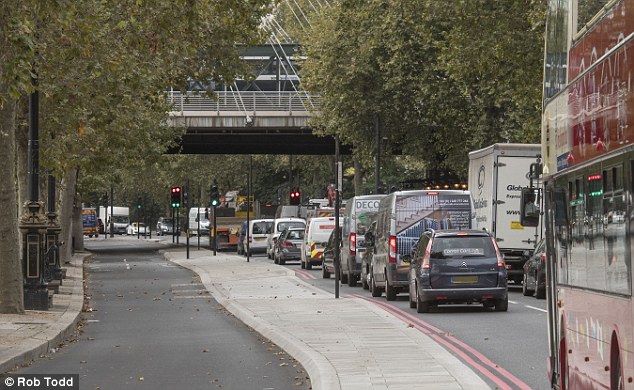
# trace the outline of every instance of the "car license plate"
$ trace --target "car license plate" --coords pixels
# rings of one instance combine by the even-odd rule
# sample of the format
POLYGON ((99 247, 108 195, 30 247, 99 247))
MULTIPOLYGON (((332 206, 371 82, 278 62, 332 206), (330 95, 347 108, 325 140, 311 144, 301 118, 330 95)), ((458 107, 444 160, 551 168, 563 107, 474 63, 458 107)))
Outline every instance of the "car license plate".
POLYGON ((256 236, 255 241, 261 241, 265 239, 264 237, 257 237, 256 236))
POLYGON ((455 284, 473 284, 478 282, 478 276, 476 275, 470 275, 468 276, 456 276, 452 277, 452 282, 455 284))

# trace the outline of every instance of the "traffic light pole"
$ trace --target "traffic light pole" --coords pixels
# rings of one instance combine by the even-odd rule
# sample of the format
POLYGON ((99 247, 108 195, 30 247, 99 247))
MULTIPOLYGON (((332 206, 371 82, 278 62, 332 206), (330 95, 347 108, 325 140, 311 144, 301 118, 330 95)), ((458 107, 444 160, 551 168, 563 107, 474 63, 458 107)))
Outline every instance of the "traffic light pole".
POLYGON ((213 251, 215 257, 217 253, 217 228, 216 209, 218 207, 214 205, 213 208, 213 251))
POLYGON ((177 226, 177 225, 175 222, 175 209, 173 206, 171 209, 171 219, 173 224, 172 235, 172 243, 176 242, 175 241, 175 237, 177 226))

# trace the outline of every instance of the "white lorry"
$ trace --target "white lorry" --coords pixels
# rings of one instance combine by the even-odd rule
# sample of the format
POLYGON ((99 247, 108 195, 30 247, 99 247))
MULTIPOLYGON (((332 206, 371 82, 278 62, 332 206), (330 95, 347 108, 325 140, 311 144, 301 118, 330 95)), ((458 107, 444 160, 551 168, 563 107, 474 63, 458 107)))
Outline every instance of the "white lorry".
MULTIPOLYGON (((522 188, 528 187, 530 182, 529 175, 531 164, 537 162, 537 158, 541 155, 541 145, 535 144, 498 143, 469 153, 469 170, 468 185, 474 199, 476 229, 485 229, 494 236, 501 251, 504 255, 507 269, 508 279, 519 285, 523 278, 523 265, 527 259, 525 251, 532 251, 541 234, 541 229, 533 227, 525 227, 520 224, 520 201, 522 188)), ((534 187, 540 183, 533 182, 534 187)))
POLYGON ((106 232, 109 233, 110 231, 110 222, 112 222, 112 231, 116 234, 126 234, 128 225, 130 225, 129 212, 129 207, 120 207, 116 206, 105 208, 101 205, 99 208, 99 217, 105 225, 106 232))

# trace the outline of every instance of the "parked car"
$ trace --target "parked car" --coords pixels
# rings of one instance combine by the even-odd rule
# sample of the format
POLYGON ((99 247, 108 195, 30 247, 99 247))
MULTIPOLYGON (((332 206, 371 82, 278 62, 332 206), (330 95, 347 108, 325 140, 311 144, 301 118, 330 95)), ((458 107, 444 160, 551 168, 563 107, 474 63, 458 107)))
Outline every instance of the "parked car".
POLYGON ((273 250, 276 242, 280 234, 284 229, 292 227, 305 228, 306 222, 304 219, 298 218, 276 218, 274 221, 272 231, 268 234, 267 241, 267 254, 268 258, 273 259, 273 250))
POLYGON ((344 219, 342 227, 342 243, 340 259, 341 263, 341 279, 342 283, 347 283, 350 287, 354 287, 361 276, 361 266, 363 257, 366 250, 364 236, 368 227, 378 211, 380 200, 387 195, 360 195, 348 200, 344 213, 344 219))
MULTIPOLYGON (((161 236, 166 234, 170 235, 174 234, 174 222, 172 218, 162 217, 160 217, 157 223, 156 228, 157 235, 161 236)), ((177 234, 180 234, 180 229, 177 229, 177 234)))
POLYGON ((277 264, 284 265, 287 261, 294 260, 301 260, 301 246, 304 235, 304 228, 287 228, 279 236, 274 248, 274 262, 277 264))
POLYGON ((427 312, 434 305, 459 303, 480 303, 487 307, 494 307, 496 311, 508 311, 507 271, 503 258, 493 237, 485 231, 473 230, 428 230, 420 238, 413 256, 410 260, 409 283, 410 307, 416 308, 419 313, 427 312))
POLYGON ((528 296, 533 295, 538 299, 546 299, 546 251, 545 240, 541 238, 531 256, 527 250, 525 255, 529 259, 524 263, 523 270, 523 295, 528 296))
POLYGON ((248 250, 249 255, 257 252, 262 253, 266 253, 267 247, 267 240, 268 234, 272 231, 274 219, 256 219, 249 222, 249 237, 248 242, 245 237, 246 244, 245 249, 245 254, 248 250))
MULTIPOLYGON (((322 253, 328 240, 330 234, 335 227, 335 217, 313 217, 306 226, 304 238, 302 243, 301 256, 301 268, 312 269, 312 265, 322 265, 322 253)), ((344 219, 340 217, 340 226, 344 219)))
POLYGON ((126 232, 127 235, 138 235, 136 234, 145 235, 146 233, 146 228, 144 224, 145 223, 135 222, 128 225, 126 232))
POLYGON ((334 260, 336 251, 340 250, 341 246, 341 239, 339 242, 339 246, 336 245, 336 239, 335 230, 333 230, 330 235, 322 254, 322 277, 326 279, 331 277, 329 276, 336 272, 334 260))

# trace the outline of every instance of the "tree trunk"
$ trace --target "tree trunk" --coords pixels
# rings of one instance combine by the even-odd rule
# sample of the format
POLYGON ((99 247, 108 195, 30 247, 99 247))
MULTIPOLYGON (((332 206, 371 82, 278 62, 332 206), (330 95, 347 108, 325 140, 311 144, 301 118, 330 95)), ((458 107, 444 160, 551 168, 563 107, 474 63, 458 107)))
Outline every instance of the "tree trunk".
POLYGON ((72 220, 72 232, 74 247, 74 251, 83 251, 84 249, 83 233, 82 212, 82 199, 80 194, 76 193, 74 198, 72 220))
MULTIPOLYGON (((0 108, 0 161, 7 162, 0 171, 0 180, 3 184, 0 189, 0 313, 24 313, 24 306, 22 264, 20 256, 20 235, 18 229, 18 217, 16 177, 15 117, 16 113, 16 100, 7 100, 0 108)), ((4 85, 0 85, 0 90, 5 96, 9 96, 4 85)))
POLYGON ((354 158, 354 192, 355 196, 360 195, 362 195, 363 175, 363 168, 357 158, 354 158))
POLYGON ((73 235, 72 218, 77 184, 78 168, 74 168, 66 172, 61 184, 61 193, 62 191, 60 214, 60 222, 62 230, 60 235, 60 239, 63 243, 60 253, 61 257, 60 259, 62 264, 70 260, 73 252, 73 235))

